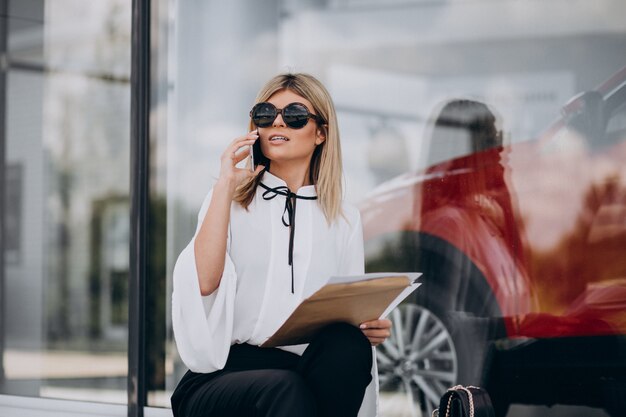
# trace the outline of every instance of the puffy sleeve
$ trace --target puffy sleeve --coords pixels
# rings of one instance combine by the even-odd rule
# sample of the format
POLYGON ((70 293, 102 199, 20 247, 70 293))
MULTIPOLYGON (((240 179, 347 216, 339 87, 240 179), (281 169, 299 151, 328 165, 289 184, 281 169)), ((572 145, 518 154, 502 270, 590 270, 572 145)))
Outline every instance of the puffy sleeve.
MULTIPOLYGON (((341 275, 360 275, 364 273, 364 248, 362 224, 359 212, 355 207, 348 217, 348 221, 350 226, 347 241, 341 261, 341 275)), ((376 356, 376 349, 372 347, 373 362, 372 369, 372 380, 366 389, 362 405, 357 417, 374 417, 378 415, 378 394, 379 388, 378 375, 376 356)))
POLYGON ((194 247, 195 240, 211 200, 212 192, 209 192, 203 203, 199 213, 196 231, 192 239, 179 256, 174 267, 173 278, 172 313, 173 330, 179 355, 187 367, 194 372, 208 373, 224 368, 232 340, 236 279, 237 279, 234 265, 228 254, 230 243, 230 236, 228 237, 227 248, 224 270, 219 286, 210 296, 201 296, 195 260, 194 247))
POLYGON ((355 208, 351 208, 348 218, 348 226, 349 224, 346 243, 343 249, 343 254, 340 263, 341 267, 340 268, 339 275, 360 275, 364 273, 364 250, 362 224, 359 211, 355 208))

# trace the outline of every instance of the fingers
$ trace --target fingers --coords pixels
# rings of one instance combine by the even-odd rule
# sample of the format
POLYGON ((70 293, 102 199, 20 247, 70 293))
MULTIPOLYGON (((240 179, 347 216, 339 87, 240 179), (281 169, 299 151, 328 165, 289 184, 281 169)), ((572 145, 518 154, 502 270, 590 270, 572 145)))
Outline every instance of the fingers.
POLYGON ((363 334, 364 333, 366 337, 371 338, 384 338, 382 339, 388 338, 391 334, 390 330, 388 329, 371 329, 367 330, 363 330, 363 334))
POLYGON ((372 346, 377 346, 383 343, 386 339, 387 338, 382 338, 378 339, 374 338, 368 338, 372 346))
POLYGON ((236 152, 232 154, 231 159, 233 160, 234 164, 237 164, 242 161, 249 156, 251 150, 249 146, 242 150, 241 148, 236 151, 236 152))
POLYGON ((231 142, 222 155, 221 161, 222 167, 221 171, 225 174, 235 172, 232 170, 236 170, 236 165, 238 164, 250 155, 251 147, 258 138, 257 130, 248 133, 247 135, 236 138, 231 142))
POLYGON ((374 320, 362 323, 359 327, 370 342, 372 346, 376 346, 384 342, 391 334, 391 328, 392 324, 390 320, 386 319, 380 319, 378 320, 374 320))
POLYGON ((392 324, 391 320, 385 319, 377 319, 379 320, 374 320, 365 322, 360 325, 361 330, 362 329, 369 329, 374 328, 387 329, 391 328, 392 324))
POLYGON ((243 136, 234 139, 225 149, 221 157, 220 177, 236 186, 242 183, 245 179, 258 174, 259 170, 250 171, 250 168, 240 168, 236 166, 249 156, 251 151, 250 147, 258 140, 258 132, 254 130, 243 136))
POLYGON ((236 141, 233 142, 247 142, 251 140, 254 142, 255 140, 259 138, 259 134, 257 129, 252 131, 248 132, 249 133, 245 136, 240 137, 234 140, 236 141))
POLYGON ((374 331, 370 330, 371 331, 364 330, 363 332, 373 346, 377 346, 379 344, 383 343, 390 335, 390 331, 388 330, 378 330, 374 331))
MULTIPOLYGON (((239 138, 234 139, 224 152, 224 156, 228 155, 233 161, 237 155, 239 150, 243 147, 253 145, 258 138, 258 132, 255 130, 250 132, 245 136, 237 137, 239 138)), ((249 154, 245 154, 244 158, 249 154)), ((239 160, 240 162, 243 158, 239 160)))

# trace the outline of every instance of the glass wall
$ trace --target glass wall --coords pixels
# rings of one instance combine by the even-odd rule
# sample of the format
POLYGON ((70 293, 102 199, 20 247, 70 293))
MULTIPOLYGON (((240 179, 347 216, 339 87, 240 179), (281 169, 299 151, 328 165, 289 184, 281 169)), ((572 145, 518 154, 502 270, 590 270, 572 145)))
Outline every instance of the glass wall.
MULTIPOLYGON (((367 270, 424 271, 423 285, 413 298, 393 313, 394 336, 378 350, 381 387, 381 416, 428 415, 446 388, 459 382, 485 385, 492 393, 500 416, 619 416, 626 408, 617 393, 624 390, 626 316, 625 267, 622 254, 626 248, 626 190, 624 117, 626 49, 626 5, 618 0, 583 2, 568 0, 537 1, 491 0, 425 1, 345 1, 277 0, 261 2, 237 0, 228 2, 175 2, 170 13, 170 42, 166 140, 159 144, 152 166, 164 185, 154 198, 164 205, 166 222, 157 231, 166 235, 167 307, 175 258, 192 236, 200 203, 219 173, 219 156, 231 139, 246 132, 248 113, 259 86, 279 71, 309 72, 320 78, 330 90, 337 106, 342 139, 347 200, 359 206, 365 226, 367 270)), ((177 356, 168 323, 166 347, 167 364, 166 393, 171 391, 186 369, 177 356)), ((151 405, 167 406, 167 395, 150 400, 151 405)))
POLYGON ((123 0, 88 2, 77 0, 1 0, 0 16, 3 58, 1 109, 4 115, 1 135, 4 158, 1 162, 4 170, 3 199, 4 209, 3 258, 0 284, 3 295, 0 394, 126 403, 128 323, 129 219, 130 79, 131 5, 123 0))

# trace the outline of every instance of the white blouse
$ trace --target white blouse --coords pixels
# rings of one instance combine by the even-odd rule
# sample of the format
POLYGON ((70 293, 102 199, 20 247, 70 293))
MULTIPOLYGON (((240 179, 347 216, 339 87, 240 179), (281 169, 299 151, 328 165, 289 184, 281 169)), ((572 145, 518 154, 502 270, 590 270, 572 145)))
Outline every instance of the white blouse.
MULTIPOLYGON (((283 214, 287 218, 285 207, 286 196, 279 194, 268 200, 274 194, 259 186, 247 211, 235 202, 231 205, 225 265, 219 288, 209 296, 201 296, 195 263, 194 242, 210 203, 212 192, 208 193, 198 214, 198 223, 194 237, 180 255, 174 268, 172 306, 173 329, 179 354, 187 367, 194 372, 210 373, 224 368, 231 344, 242 343, 260 345, 272 335, 302 301, 324 285, 331 276, 363 274, 364 270, 363 239, 360 215, 357 209, 347 203, 343 204, 343 214, 329 226, 317 200, 297 199, 293 243, 293 280, 294 290, 292 294, 292 267, 288 263, 290 231, 283 223, 283 214)), ((374 357, 372 373, 373 379, 366 391, 359 417, 376 416, 378 406, 378 384, 375 351, 372 347, 374 357)), ((268 188, 286 187, 286 182, 266 171, 262 181, 268 188)), ((296 192, 300 196, 316 196, 315 186, 303 186, 296 192)), ((307 345, 279 347, 300 355, 307 345)))

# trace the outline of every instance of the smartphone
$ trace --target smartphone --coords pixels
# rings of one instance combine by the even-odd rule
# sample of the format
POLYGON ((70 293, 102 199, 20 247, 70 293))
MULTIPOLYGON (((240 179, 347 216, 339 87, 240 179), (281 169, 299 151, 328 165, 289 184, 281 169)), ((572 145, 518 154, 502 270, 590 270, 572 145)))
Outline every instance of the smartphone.
MULTIPOLYGON (((249 146, 250 164, 250 171, 254 172, 255 168, 254 148, 254 144, 249 146)), ((258 142, 258 139, 257 140, 258 142)))
POLYGON ((260 141, 260 136, 259 134, 259 138, 255 141, 253 145, 250 146, 250 153, 251 163, 250 167, 251 171, 254 171, 259 163, 262 163, 264 159, 262 152, 261 154, 260 141))

